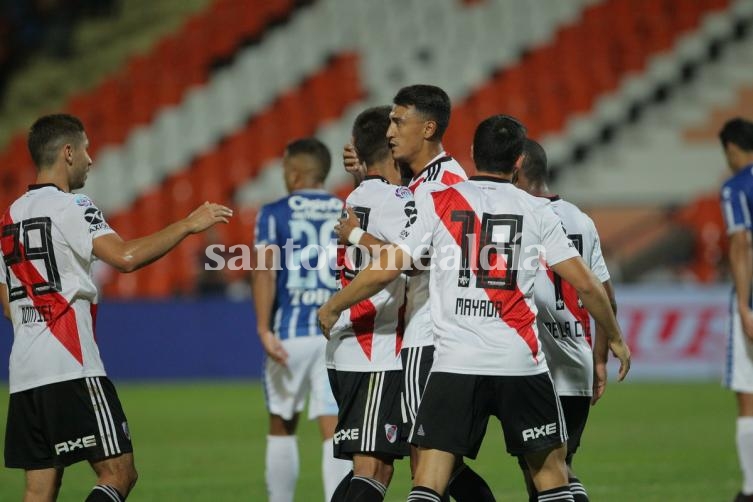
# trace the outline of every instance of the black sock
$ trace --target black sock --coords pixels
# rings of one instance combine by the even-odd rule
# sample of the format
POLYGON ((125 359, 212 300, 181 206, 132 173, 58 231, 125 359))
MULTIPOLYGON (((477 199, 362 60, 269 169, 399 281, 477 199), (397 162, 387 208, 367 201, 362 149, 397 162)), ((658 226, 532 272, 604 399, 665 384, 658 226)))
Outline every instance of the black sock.
POLYGON ((572 494, 568 485, 544 491, 539 491, 538 498, 538 502, 574 502, 572 494))
POLYGON ((570 477, 569 480, 569 484, 572 495, 575 502, 589 502, 589 498, 585 488, 577 477, 570 477))
POLYGON ((369 478, 357 476, 353 476, 350 482, 348 490, 344 499, 349 502, 382 502, 386 492, 386 487, 378 481, 369 478))
POLYGON ((450 481, 448 488, 449 494, 458 502, 497 502, 488 484, 474 471, 466 464, 462 464, 454 474, 450 481))
POLYGON ((440 502, 442 499, 441 495, 435 491, 427 487, 417 486, 412 489, 408 497, 407 502, 440 502))
POLYGON ((346 498, 345 498, 350 485, 350 482, 354 474, 352 469, 341 481, 336 488, 329 502, 345 502, 346 498))
POLYGON ((125 498, 120 494, 118 490, 108 485, 96 485, 90 493, 85 502, 124 502, 125 498))

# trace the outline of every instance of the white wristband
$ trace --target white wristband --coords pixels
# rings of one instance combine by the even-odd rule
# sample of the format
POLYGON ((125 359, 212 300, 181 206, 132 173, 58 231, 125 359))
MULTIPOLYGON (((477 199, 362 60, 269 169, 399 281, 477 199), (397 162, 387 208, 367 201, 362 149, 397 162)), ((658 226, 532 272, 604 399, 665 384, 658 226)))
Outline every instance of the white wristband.
POLYGON ((361 227, 355 227, 350 232, 348 237, 348 241, 353 245, 358 245, 362 237, 366 233, 361 227))

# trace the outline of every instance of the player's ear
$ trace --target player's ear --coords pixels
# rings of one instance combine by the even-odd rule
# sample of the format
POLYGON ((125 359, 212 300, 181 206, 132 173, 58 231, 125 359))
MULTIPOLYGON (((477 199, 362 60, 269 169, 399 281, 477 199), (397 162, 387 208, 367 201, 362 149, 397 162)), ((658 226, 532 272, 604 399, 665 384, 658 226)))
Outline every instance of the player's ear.
POLYGON ((62 154, 64 159, 68 164, 72 164, 73 156, 73 145, 68 143, 66 143, 62 148, 62 154))
POLYGON ((473 144, 471 144, 470 149, 470 153, 471 159, 475 164, 474 149, 473 144))
POLYGON ((429 140, 434 137, 437 130, 437 125, 436 121, 431 120, 427 120, 424 124, 424 139, 429 140))

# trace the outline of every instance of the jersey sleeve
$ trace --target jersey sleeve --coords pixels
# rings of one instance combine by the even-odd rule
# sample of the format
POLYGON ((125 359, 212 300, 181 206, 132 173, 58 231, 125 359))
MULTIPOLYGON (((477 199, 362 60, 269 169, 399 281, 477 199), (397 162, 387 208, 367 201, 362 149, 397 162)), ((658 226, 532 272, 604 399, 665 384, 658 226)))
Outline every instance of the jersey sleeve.
POLYGON ((580 255, 572 241, 568 238, 564 228, 560 219, 551 208, 549 204, 545 204, 538 207, 536 211, 539 217, 541 234, 541 243, 543 246, 543 256, 549 266, 551 266, 566 260, 580 255))
POLYGON ((0 252, 0 284, 6 285, 7 284, 6 271, 6 266, 4 262, 4 258, 2 254, 2 252, 0 252))
POLYGON ((258 246, 264 246, 277 243, 276 221, 271 206, 265 205, 260 210, 257 216, 254 238, 254 244, 258 246))
POLYGON ((587 224, 592 242, 592 247, 590 259, 590 268, 594 274, 602 283, 608 281, 610 277, 602 252, 600 244, 600 239, 594 223, 590 217, 586 217, 587 224))
POLYGON ((380 224, 379 230, 387 242, 395 243, 399 241, 403 232, 410 228, 412 224, 416 221, 417 215, 416 205, 413 195, 407 187, 395 187, 392 194, 383 200, 380 210, 380 216, 376 219, 380 224))
POLYGON ((417 190, 415 200, 415 218, 413 223, 400 230, 399 238, 395 242, 402 248, 409 253, 414 260, 418 260, 424 256, 432 243, 433 234, 438 222, 433 199, 430 192, 427 191, 419 193, 417 190))
POLYGON ((725 222, 728 235, 741 230, 751 230, 751 217, 748 202, 748 196, 744 191, 734 186, 728 184, 722 188, 720 197, 721 207, 725 222))
POLYGON ((70 201, 62 213, 62 226, 61 231, 74 253, 86 259, 91 259, 94 239, 115 232, 106 221, 102 212, 87 195, 75 195, 70 201))

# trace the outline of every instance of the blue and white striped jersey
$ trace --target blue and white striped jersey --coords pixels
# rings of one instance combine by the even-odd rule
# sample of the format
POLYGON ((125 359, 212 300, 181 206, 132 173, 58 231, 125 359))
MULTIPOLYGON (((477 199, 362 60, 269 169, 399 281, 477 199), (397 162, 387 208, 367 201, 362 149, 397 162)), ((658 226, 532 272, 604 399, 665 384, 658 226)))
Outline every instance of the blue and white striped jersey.
POLYGON ((753 165, 748 165, 737 172, 723 184, 721 191, 721 207, 725 222, 728 235, 741 230, 752 230, 751 213, 753 210, 753 165))
POLYGON ((343 201, 323 190, 311 189, 296 191, 278 201, 263 206, 258 214, 255 235, 255 246, 275 246, 279 253, 278 267, 276 277, 276 295, 272 316, 272 331, 281 339, 319 335, 317 311, 336 290, 335 272, 337 243, 334 228, 343 208, 343 201))

